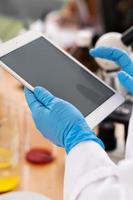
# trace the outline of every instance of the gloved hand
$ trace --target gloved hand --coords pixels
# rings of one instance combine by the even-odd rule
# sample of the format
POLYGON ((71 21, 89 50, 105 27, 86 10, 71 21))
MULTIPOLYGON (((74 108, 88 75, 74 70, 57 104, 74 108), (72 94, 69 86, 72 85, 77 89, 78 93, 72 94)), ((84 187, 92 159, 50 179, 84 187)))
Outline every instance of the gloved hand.
POLYGON ((132 94, 133 94, 133 61, 125 51, 116 48, 106 47, 97 47, 99 48, 92 49, 91 48, 90 53, 93 57, 97 57, 110 60, 116 62, 122 69, 123 70, 118 73, 118 77, 122 85, 132 94))
POLYGON ((33 93, 27 89, 25 87, 25 95, 29 106, 32 113, 33 118, 37 128, 44 136, 55 144, 61 147, 64 147, 67 153, 76 145, 84 141, 94 141, 101 145, 103 148, 104 146, 101 140, 96 137, 94 133, 88 126, 83 116, 78 109, 77 109, 71 104, 65 101, 54 96, 48 91, 45 89, 41 87, 36 87, 33 93))

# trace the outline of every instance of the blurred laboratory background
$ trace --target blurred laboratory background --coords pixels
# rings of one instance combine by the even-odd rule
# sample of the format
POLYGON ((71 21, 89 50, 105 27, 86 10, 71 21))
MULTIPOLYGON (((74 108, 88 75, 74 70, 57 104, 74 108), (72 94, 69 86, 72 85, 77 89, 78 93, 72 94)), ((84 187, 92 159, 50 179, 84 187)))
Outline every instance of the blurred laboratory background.
MULTIPOLYGON (((128 126, 133 100, 132 96, 123 89, 116 78, 116 73, 120 70, 118 66, 110 62, 93 59, 89 54, 88 49, 99 46, 109 46, 121 48, 129 53, 133 57, 133 0, 42 0, 0 0, 0 46, 8 40, 16 36, 24 33, 30 30, 38 31, 45 35, 57 45, 79 61, 87 68, 102 79, 116 90, 120 92, 126 96, 126 102, 103 121, 95 130, 98 135, 104 142, 106 150, 113 161, 117 162, 123 158, 126 138, 127 138, 128 126)), ((56 147, 48 141, 42 137, 35 127, 29 110, 26 104, 23 92, 23 86, 11 76, 0 68, 0 194, 11 191, 27 191, 36 192, 55 200, 63 200, 63 181, 65 161, 66 156, 64 150, 56 147)))

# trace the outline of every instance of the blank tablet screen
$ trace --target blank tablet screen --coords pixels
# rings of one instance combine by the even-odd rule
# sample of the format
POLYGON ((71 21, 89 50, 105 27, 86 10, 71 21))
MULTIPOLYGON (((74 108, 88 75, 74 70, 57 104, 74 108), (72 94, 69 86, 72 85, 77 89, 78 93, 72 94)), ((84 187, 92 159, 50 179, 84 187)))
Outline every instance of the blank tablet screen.
POLYGON ((3 63, 4 63, 30 84, 34 87, 37 86, 43 86, 57 96, 72 103, 86 116, 96 109, 98 107, 112 96, 114 92, 90 74, 83 69, 75 62, 55 47, 44 38, 41 37, 19 48, 0 58, 3 63))

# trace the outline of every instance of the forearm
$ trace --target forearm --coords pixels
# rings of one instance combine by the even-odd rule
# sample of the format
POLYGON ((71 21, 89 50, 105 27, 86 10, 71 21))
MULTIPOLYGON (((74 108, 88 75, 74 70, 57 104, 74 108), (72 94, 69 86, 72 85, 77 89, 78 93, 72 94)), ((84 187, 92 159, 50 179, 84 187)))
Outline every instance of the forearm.
POLYGON ((94 200, 101 199, 106 199, 102 197, 104 197, 108 194, 112 194, 111 199, 116 200, 114 199, 120 200, 121 198, 121 193, 119 189, 118 180, 118 167, 111 161, 106 153, 97 143, 87 141, 89 142, 85 142, 81 143, 71 150, 68 156, 66 161, 65 178, 64 183, 65 181, 64 199, 67 200, 73 200, 84 199, 87 194, 91 197, 91 200, 96 199, 94 200), (101 198, 98 197, 100 196, 101 198))

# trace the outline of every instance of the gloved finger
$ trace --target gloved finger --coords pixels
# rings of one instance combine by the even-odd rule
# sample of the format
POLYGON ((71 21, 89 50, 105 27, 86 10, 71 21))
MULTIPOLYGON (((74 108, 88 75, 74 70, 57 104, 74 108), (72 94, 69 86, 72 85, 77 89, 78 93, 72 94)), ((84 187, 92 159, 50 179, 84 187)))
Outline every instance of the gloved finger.
POLYGON ((38 100, 37 102, 37 100, 33 92, 32 92, 28 89, 25 87, 24 90, 25 96, 29 107, 32 112, 35 111, 33 110, 42 105, 38 100))
POLYGON ((106 59, 116 62, 116 64, 117 64, 126 72, 132 76, 133 76, 133 62, 131 58, 129 56, 126 51, 121 50, 117 48, 107 47, 97 47, 99 48, 92 49, 91 48, 90 53, 93 57, 97 57, 106 59))
POLYGON ((91 56, 92 55, 94 57, 104 58, 107 59, 111 60, 112 48, 110 47, 106 47, 103 46, 99 47, 91 49, 90 50, 89 52, 91 56))
POLYGON ((55 98, 54 95, 52 95, 49 91, 42 87, 35 87, 34 92, 35 96, 39 102, 40 101, 45 107, 49 107, 53 99, 55 98))
POLYGON ((132 94, 133 94, 133 78, 129 75, 123 71, 122 71, 118 73, 118 76, 119 80, 121 83, 128 91, 129 92, 132 94))

